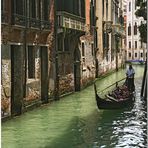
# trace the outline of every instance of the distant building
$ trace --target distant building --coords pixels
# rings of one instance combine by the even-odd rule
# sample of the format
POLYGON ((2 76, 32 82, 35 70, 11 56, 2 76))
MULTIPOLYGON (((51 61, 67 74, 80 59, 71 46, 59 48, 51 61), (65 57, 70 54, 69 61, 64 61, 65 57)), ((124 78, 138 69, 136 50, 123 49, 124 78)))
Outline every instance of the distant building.
POLYGON ((138 7, 136 5, 135 0, 127 0, 126 11, 127 24, 126 27, 126 35, 127 43, 126 41, 127 51, 127 60, 146 60, 147 53, 146 48, 146 44, 141 42, 140 38, 140 34, 138 30, 138 26, 144 21, 142 17, 140 18, 135 16, 135 13, 138 7))

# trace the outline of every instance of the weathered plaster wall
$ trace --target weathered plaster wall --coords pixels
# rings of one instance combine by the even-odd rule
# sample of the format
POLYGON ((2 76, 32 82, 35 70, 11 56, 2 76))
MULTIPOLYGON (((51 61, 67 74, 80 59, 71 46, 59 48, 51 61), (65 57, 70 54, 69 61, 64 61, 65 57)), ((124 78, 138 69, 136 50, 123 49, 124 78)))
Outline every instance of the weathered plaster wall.
POLYGON ((2 44, 1 47, 1 81, 2 85, 1 90, 1 110, 2 116, 7 115, 11 114, 10 113, 10 106, 11 90, 11 58, 10 47, 11 46, 2 44))
MULTIPOLYGON (((84 46, 85 56, 81 56, 81 62, 82 60, 81 64, 82 62, 81 66, 82 70, 81 68, 81 83, 82 87, 84 87, 88 85, 88 83, 89 83, 93 80, 95 79, 95 64, 94 49, 92 49, 92 43, 94 46, 93 37, 94 36, 89 35, 85 35, 80 38, 81 42, 81 44, 84 43, 84 46)), ((80 46, 80 49, 82 55, 82 46, 80 46)))

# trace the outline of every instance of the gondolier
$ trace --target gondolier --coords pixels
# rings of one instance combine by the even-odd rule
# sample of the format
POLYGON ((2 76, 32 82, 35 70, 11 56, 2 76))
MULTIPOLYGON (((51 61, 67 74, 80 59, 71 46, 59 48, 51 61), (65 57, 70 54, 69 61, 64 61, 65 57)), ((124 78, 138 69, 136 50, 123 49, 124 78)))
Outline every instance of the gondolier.
POLYGON ((135 71, 130 63, 129 67, 126 72, 127 80, 127 84, 128 88, 130 91, 134 91, 135 90, 134 79, 135 71))

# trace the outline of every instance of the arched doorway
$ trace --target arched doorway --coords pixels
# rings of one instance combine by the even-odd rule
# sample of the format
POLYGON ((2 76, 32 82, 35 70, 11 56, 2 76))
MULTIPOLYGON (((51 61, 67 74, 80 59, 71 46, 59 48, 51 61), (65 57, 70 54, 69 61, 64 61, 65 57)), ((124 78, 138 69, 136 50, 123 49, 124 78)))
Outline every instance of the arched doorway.
POLYGON ((75 91, 80 91, 81 86, 80 85, 81 76, 80 71, 80 52, 78 48, 77 47, 74 51, 74 85, 75 91))

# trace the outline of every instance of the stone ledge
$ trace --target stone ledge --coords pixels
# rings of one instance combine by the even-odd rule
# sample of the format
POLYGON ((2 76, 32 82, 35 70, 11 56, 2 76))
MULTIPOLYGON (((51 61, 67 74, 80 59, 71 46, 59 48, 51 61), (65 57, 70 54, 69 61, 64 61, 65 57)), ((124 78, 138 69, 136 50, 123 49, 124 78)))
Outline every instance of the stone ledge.
POLYGON ((40 106, 41 106, 42 102, 41 100, 34 100, 32 101, 26 102, 25 101, 24 106, 22 110, 24 112, 25 112, 29 110, 31 110, 40 106))

